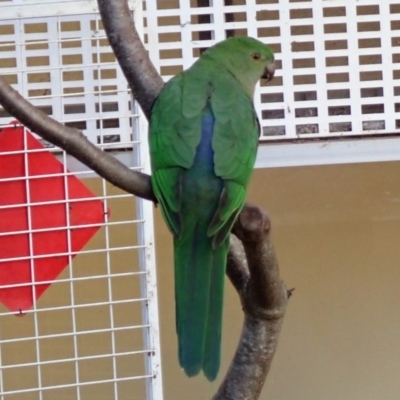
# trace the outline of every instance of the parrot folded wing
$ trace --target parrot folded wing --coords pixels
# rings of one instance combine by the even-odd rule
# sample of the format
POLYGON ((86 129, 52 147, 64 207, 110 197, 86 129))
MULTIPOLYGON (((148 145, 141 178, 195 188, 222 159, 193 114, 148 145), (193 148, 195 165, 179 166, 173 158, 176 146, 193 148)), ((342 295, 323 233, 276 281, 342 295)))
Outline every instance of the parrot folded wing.
POLYGON ((184 77, 180 74, 168 81, 168 90, 163 90, 160 94, 152 109, 152 115, 150 127, 150 134, 149 138, 152 164, 153 171, 163 168, 180 167, 188 169, 192 166, 197 148, 201 138, 200 123, 202 114, 206 101, 206 96, 203 96, 202 101, 192 99, 183 101, 183 95, 191 91, 186 87, 191 82, 184 82, 184 77))
POLYGON ((184 75, 177 75, 168 82, 168 90, 163 90, 153 106, 149 138, 153 173, 151 177, 154 193, 160 203, 161 210, 170 230, 179 238, 181 234, 181 200, 182 196, 181 179, 182 168, 189 169, 193 164, 197 147, 201 138, 201 119, 207 97, 204 93, 207 89, 204 85, 200 86, 197 80, 186 80, 184 75))
POLYGON ((160 169, 154 172, 151 178, 152 182, 153 190, 160 202, 161 209, 169 229, 178 237, 180 237, 182 228, 181 213, 181 177, 182 169, 178 167, 170 168, 160 169))
MULTIPOLYGON (((217 247, 227 238, 238 215, 242 209, 245 201, 247 187, 254 165, 257 151, 260 129, 256 113, 251 99, 244 93, 237 91, 237 96, 228 95, 222 90, 217 89, 213 94, 211 104, 213 112, 216 117, 213 140, 212 144, 214 153, 215 174, 223 179, 224 185, 217 210, 212 220, 207 233, 209 237, 213 237, 213 248, 217 247)), ((230 86, 221 85, 222 89, 230 86)))
POLYGON ((217 248, 228 236, 236 219, 244 204, 246 193, 245 189, 242 185, 232 181, 225 181, 223 190, 221 194, 217 210, 212 220, 208 229, 207 234, 209 237, 213 237, 213 248, 217 248))

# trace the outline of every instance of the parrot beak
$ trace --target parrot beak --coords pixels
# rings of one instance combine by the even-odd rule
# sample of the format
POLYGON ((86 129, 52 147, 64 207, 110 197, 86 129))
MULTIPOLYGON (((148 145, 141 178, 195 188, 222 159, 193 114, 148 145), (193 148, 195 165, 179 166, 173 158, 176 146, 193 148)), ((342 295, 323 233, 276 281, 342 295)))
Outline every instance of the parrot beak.
POLYGON ((269 64, 265 67, 264 72, 261 78, 268 80, 266 81, 271 81, 274 76, 275 70, 275 66, 272 62, 271 64, 269 64))

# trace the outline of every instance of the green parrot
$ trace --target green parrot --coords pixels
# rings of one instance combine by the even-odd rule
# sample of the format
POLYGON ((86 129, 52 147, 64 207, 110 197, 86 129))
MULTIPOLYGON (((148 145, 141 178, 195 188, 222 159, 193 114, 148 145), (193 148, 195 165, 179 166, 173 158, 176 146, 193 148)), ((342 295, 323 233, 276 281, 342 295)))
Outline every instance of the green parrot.
POLYGON ((225 277, 230 231, 245 202, 246 190, 254 165, 257 151, 260 128, 253 102, 255 85, 260 78, 272 79, 274 72, 274 54, 270 48, 258 40, 248 37, 232 37, 215 45, 204 52, 190 68, 177 75, 167 83, 156 100, 151 112, 149 142, 152 168, 152 186, 165 220, 174 237, 175 294, 179 361, 187 376, 197 375, 202 369, 208 380, 215 380, 220 364, 222 317, 225 277))

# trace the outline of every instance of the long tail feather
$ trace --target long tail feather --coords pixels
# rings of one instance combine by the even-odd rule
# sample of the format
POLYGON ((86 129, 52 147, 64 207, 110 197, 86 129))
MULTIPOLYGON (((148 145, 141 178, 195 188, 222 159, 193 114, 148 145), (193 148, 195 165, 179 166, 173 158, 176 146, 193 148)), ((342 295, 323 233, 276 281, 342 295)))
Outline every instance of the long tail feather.
POLYGON ((177 328, 180 365, 185 371, 188 376, 193 376, 199 373, 202 368, 204 347, 204 341, 207 323, 209 297, 210 277, 210 271, 212 260, 212 250, 210 238, 199 236, 199 229, 194 229, 193 234, 188 238, 184 238, 179 240, 175 240, 175 292, 177 308, 177 328))
POLYGON ((203 366, 204 373, 208 380, 214 381, 218 373, 220 365, 221 345, 222 319, 223 310, 224 286, 227 255, 229 247, 229 237, 213 252, 213 262, 211 274, 211 282, 209 302, 209 309, 205 344, 203 366))
POLYGON ((199 373, 202 369, 209 380, 215 379, 219 368, 220 360, 221 333, 223 298, 223 292, 227 247, 223 244, 217 250, 213 250, 212 239, 206 236, 204 227, 196 226, 192 234, 185 238, 175 240, 175 285, 177 328, 180 365, 188 376, 193 376, 199 373))

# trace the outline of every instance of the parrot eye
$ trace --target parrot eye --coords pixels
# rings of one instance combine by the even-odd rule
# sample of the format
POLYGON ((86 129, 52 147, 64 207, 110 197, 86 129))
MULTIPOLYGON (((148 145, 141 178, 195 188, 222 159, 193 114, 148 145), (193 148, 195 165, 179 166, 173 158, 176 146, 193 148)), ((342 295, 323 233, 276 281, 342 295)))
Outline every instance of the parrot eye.
POLYGON ((256 52, 251 55, 251 56, 253 60, 260 60, 261 56, 260 53, 256 52))

